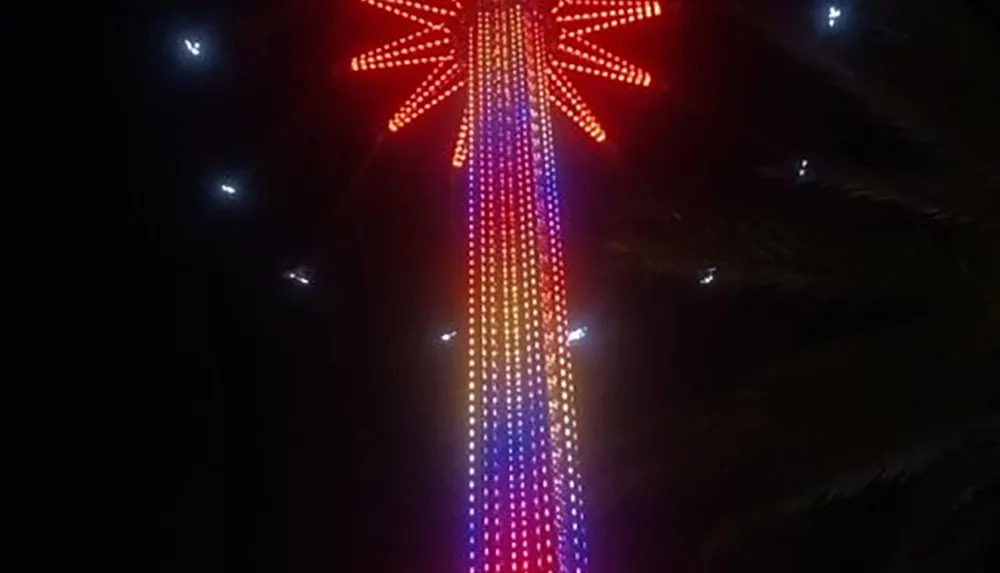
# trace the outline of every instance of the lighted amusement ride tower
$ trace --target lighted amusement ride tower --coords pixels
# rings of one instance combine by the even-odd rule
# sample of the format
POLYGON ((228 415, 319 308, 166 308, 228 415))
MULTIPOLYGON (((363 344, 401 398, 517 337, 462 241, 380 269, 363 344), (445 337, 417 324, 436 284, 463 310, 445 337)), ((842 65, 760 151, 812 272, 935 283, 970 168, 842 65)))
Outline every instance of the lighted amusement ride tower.
POLYGON ((453 158, 456 167, 467 167, 468 197, 468 492, 467 533, 469 573, 582 573, 588 569, 582 482, 579 465, 576 399, 570 363, 564 259, 554 158, 552 108, 557 108, 597 141, 604 141, 606 134, 567 76, 566 71, 585 73, 648 87, 650 74, 588 41, 593 33, 660 15, 658 2, 625 0, 451 0, 361 0, 418 24, 419 31, 353 59, 352 68, 357 71, 430 64, 434 69, 391 119, 388 128, 396 131, 464 87, 468 95, 453 158))

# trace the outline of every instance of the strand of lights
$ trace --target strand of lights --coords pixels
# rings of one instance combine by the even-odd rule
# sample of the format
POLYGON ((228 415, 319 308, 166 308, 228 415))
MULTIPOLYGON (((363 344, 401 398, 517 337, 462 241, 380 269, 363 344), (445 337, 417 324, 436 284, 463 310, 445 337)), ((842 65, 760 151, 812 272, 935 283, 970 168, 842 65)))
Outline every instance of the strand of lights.
POLYGON ((581 73, 585 73, 591 75, 630 84, 638 84, 647 85, 650 80, 649 75, 644 73, 638 76, 631 76, 607 70, 601 70, 585 65, 565 62, 560 60, 553 60, 552 64, 557 67, 581 73))
POLYGON ((530 139, 530 118, 527 91, 531 79, 527 74, 527 58, 523 6, 517 5, 513 10, 511 60, 515 78, 525 78, 514 83, 512 107, 516 116, 515 129, 512 133, 515 148, 512 156, 517 162, 515 185, 518 190, 512 205, 516 214, 516 224, 511 231, 517 241, 512 241, 518 255, 514 262, 516 277, 514 284, 514 305, 517 318, 515 365, 518 373, 517 386, 518 430, 519 512, 518 516, 520 528, 519 547, 522 570, 528 570, 533 547, 529 547, 529 536, 535 525, 533 520, 529 525, 528 505, 529 498, 534 506, 533 479, 530 473, 534 466, 528 457, 535 448, 535 441, 531 431, 533 423, 531 394, 535 385, 529 379, 532 361, 530 349, 525 343, 532 338, 533 330, 523 318, 531 303, 527 297, 529 269, 526 261, 530 252, 526 247, 528 223, 526 219, 526 204, 532 192, 530 153, 527 149, 527 143, 530 139))
POLYGON ((566 103, 560 99, 559 95, 553 94, 552 98, 558 109, 561 111, 587 133, 593 137, 597 142, 602 142, 607 138, 603 131, 598 131, 588 126, 588 124, 583 118, 576 114, 574 110, 570 109, 566 103))
MULTIPOLYGON (((418 117, 445 98, 441 97, 434 97, 446 84, 460 75, 461 67, 460 63, 448 60, 432 71, 424 81, 401 107, 389 123, 389 129, 394 132, 418 117), (451 65, 446 67, 450 61, 451 65)), ((462 79, 445 92, 445 97, 455 91, 462 84, 462 79)))
POLYGON ((359 62, 360 60, 373 59, 374 56, 386 53, 395 49, 404 47, 408 44, 412 44, 417 40, 429 35, 441 32, 436 28, 426 28, 410 35, 400 38, 352 59, 352 67, 356 72, 355 62, 359 62))
POLYGON ((573 38, 586 49, 582 50, 570 45, 561 43, 557 46, 558 50, 568 53, 601 66, 619 75, 625 75, 628 79, 628 83, 633 83, 638 85, 649 86, 651 82, 651 77, 649 73, 619 57, 582 38, 573 38))
MULTIPOLYGON (((474 563, 484 558, 480 546, 488 544, 489 511, 489 484, 483 479, 489 432, 487 421, 488 404, 487 400, 486 341, 487 333, 485 323, 487 298, 486 264, 486 228, 483 215, 485 210, 483 193, 475 191, 480 184, 481 162, 480 156, 470 142, 468 180, 470 190, 468 213, 469 232, 468 261, 469 381, 469 440, 468 545, 469 573, 478 573, 474 563), (477 513, 476 495, 481 483, 483 508, 477 513), (476 410, 478 404, 483 427, 477 423, 476 410), (481 403, 476 395, 481 385, 481 403), (484 531, 485 540, 480 538, 479 530, 484 531), (477 443, 477 431, 481 437, 477 443)), ((470 123, 475 125, 482 116, 482 74, 476 63, 478 59, 475 55, 482 52, 482 36, 476 34, 476 26, 470 26, 468 41, 473 57, 469 57, 469 95, 467 103, 467 113, 470 123)), ((480 26, 484 17, 480 12, 477 17, 480 26)))
POLYGON ((581 95, 577 92, 572 83, 565 75, 562 71, 555 67, 549 66, 546 70, 546 74, 551 83, 556 86, 560 93, 566 96, 570 102, 581 116, 586 118, 593 123, 598 124, 594 114, 584 101, 581 95))
POLYGON ((457 17, 457 12, 448 9, 442 8, 436 6, 410 0, 381 0, 388 4, 392 4, 431 13, 437 15, 442 15, 452 17, 457 17))
POLYGON ((459 66, 456 64, 449 66, 449 62, 440 62, 428 75, 421 83, 411 94, 396 113, 394 117, 407 113, 426 98, 432 89, 446 81, 449 74, 454 72, 453 68, 459 66))
POLYGON ((582 13, 577 13, 557 16, 556 21, 560 23, 580 21, 616 19, 623 17, 634 17, 644 15, 651 16, 654 9, 649 2, 622 8, 582 13))
MULTIPOLYGON (((371 5, 389 12, 403 18, 431 28, 447 30, 442 22, 434 22, 410 11, 396 7, 398 5, 404 5, 408 8, 424 9, 430 12, 429 8, 434 8, 434 7, 416 3, 409 3, 405 4, 400 0, 361 0, 371 5)), ((438 16, 456 16, 456 13, 446 10, 439 12, 431 12, 438 16)))
MULTIPOLYGON (((573 472, 572 459, 565 454, 560 429, 577 412, 565 402, 569 395, 564 391, 572 380, 565 377, 569 374, 566 336, 564 255, 561 244, 551 116, 548 82, 540 81, 538 85, 541 93, 539 104, 543 111, 539 115, 542 163, 539 170, 542 175, 539 221, 541 229, 539 236, 542 293, 540 297, 542 312, 543 351, 546 375, 546 395, 548 399, 547 428, 548 461, 543 467, 543 486, 547 488, 548 504, 552 508, 551 523, 545 523, 545 532, 552 526, 554 535, 550 535, 545 543, 555 542, 551 550, 556 554, 559 570, 580 573, 586 565, 586 557, 581 558, 582 549, 574 552, 573 546, 580 548, 582 532, 582 509, 578 512, 566 512, 567 504, 575 502, 568 498, 564 486, 568 472, 573 472), (580 521, 569 518, 577 513, 580 521), (550 466, 553 471, 545 473, 550 466)), ((534 45, 542 46, 545 40, 541 27, 537 23, 534 27, 534 45)), ((538 77, 543 77, 545 65, 540 57, 536 65, 538 77)))
POLYGON ((557 70, 548 67, 547 72, 549 80, 557 89, 549 92, 551 99, 559 109, 585 132, 599 142, 603 142, 606 138, 606 134, 590 110, 565 78, 561 77, 557 70))
POLYGON ((568 37, 579 37, 605 30, 611 28, 626 25, 638 21, 660 15, 662 11, 659 2, 646 2, 643 7, 629 10, 627 15, 622 16, 617 19, 608 20, 578 29, 570 30, 563 30, 560 34, 560 39, 564 39, 568 37))
MULTIPOLYGON (((432 40, 412 46, 403 46, 385 52, 384 47, 353 59, 351 64, 354 71, 392 67, 394 62, 407 61, 406 59, 400 60, 400 56, 409 56, 415 53, 422 52, 451 44, 451 38, 432 40)), ((433 61, 448 61, 445 59, 439 59, 433 61)), ((424 61, 418 63, 428 63, 424 61)))
POLYGON ((452 165, 457 168, 462 167, 466 162, 468 154, 468 146, 470 126, 469 111, 467 107, 463 114, 457 139, 452 157, 452 165))
POLYGON ((569 3, 574 7, 587 6, 611 8, 632 7, 641 7, 648 3, 644 0, 569 0, 569 3))
POLYGON ((498 195, 499 199, 501 254, 501 282, 503 333, 503 378, 505 409, 505 461, 506 495, 501 501, 504 505, 504 537, 509 540, 509 547, 504 543, 504 551, 509 551, 510 570, 517 571, 517 554, 518 528, 516 507, 518 484, 518 462, 516 454, 520 440, 515 424, 518 420, 519 409, 514 401, 517 396, 515 385, 519 382, 513 355, 516 338, 513 328, 511 312, 516 278, 512 263, 512 249, 510 233, 510 200, 513 192, 511 179, 513 175, 509 152, 511 144, 510 114, 512 105, 509 99, 511 84, 509 44, 510 35, 507 29, 507 17, 510 10, 500 10, 498 32, 500 49, 496 53, 502 88, 498 91, 497 98, 499 105, 496 111, 504 123, 497 129, 500 133, 500 162, 498 195))
POLYGON ((400 59, 363 63, 359 63, 359 71, 371 69, 379 69, 423 65, 433 63, 449 62, 454 60, 454 54, 445 54, 447 55, 429 56, 418 58, 400 59))
POLYGON ((521 493, 520 521, 522 532, 521 556, 523 569, 528 570, 531 562, 542 563, 542 548, 537 532, 540 520, 538 509, 540 502, 537 471, 541 446, 536 426, 537 422, 539 379, 537 375, 540 357, 536 348, 538 336, 537 323, 532 321, 532 313, 537 312, 538 296, 536 285, 537 248, 534 242, 534 215, 533 208, 535 183, 530 143, 532 139, 530 83, 538 80, 531 73, 530 41, 527 37, 521 7, 517 6, 515 24, 517 41, 514 45, 515 61, 518 65, 518 75, 528 80, 516 83, 516 98, 515 109, 518 115, 516 138, 516 157, 519 163, 517 185, 522 190, 517 197, 517 244, 520 254, 520 285, 524 295, 520 307, 520 321, 524 334, 524 381, 519 396, 523 422, 527 428, 521 428, 522 460, 520 481, 521 493), (528 544, 534 532, 534 543, 528 544), (532 510, 528 510, 529 500, 532 510))
POLYGON ((460 80, 417 109, 413 110, 409 113, 396 118, 390 121, 389 126, 390 131, 396 131, 419 117, 446 99, 464 86, 465 80, 460 80))
POLYGON ((495 148, 495 132, 489 120, 493 106, 496 90, 493 60, 489 56, 494 48, 490 34, 492 23, 491 14, 487 12, 481 20, 478 32, 481 44, 477 59, 479 69, 477 74, 482 81, 481 114, 483 144, 484 177, 478 192, 482 197, 487 240, 484 258, 488 268, 486 304, 482 308, 483 315, 488 323, 489 335, 488 341, 489 369, 484 372, 484 431, 489 431, 489 447, 485 449, 483 458, 485 527, 484 535, 485 549, 482 561, 485 570, 494 554, 499 557, 500 529, 499 455, 501 444, 499 429, 497 363, 499 344, 497 337, 497 280, 496 239, 497 229, 493 199, 489 191, 495 187, 494 156, 489 152, 495 148))
MULTIPOLYGON (((557 505, 556 521, 561 523, 558 539, 560 564, 565 566, 567 571, 580 572, 587 564, 582 501, 582 485, 579 478, 574 393, 567 340, 568 322, 564 260, 559 209, 559 197, 555 181, 554 148, 552 141, 551 114, 543 114, 543 137, 547 159, 548 185, 544 195, 545 200, 544 227, 547 231, 550 268, 551 296, 542 298, 550 303, 547 333, 546 365, 549 371, 550 422, 549 435, 552 453, 554 501, 557 505)), ((541 31, 537 30, 537 42, 543 41, 541 31)))

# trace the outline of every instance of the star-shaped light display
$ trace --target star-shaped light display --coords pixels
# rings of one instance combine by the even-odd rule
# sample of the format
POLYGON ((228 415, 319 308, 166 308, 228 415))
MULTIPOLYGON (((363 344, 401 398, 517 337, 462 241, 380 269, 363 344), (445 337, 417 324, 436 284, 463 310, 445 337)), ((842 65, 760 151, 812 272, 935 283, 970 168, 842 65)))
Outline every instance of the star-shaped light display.
MULTIPOLYGON (((659 2, 642 0, 548 0, 551 7, 541 12, 549 19, 546 27, 550 32, 545 70, 549 96, 553 104, 598 143, 606 139, 605 131, 570 79, 567 72, 584 73, 628 84, 647 87, 652 83, 648 72, 588 40, 595 33, 658 16, 662 11, 659 2)), ((420 30, 353 58, 351 66, 355 72, 413 66, 433 66, 432 71, 405 101, 388 123, 389 131, 397 131, 462 89, 468 82, 469 68, 466 64, 465 23, 474 11, 477 0, 429 0, 437 4, 405 0, 361 0, 366 3, 394 14, 420 26, 420 30)), ((464 165, 468 152, 469 119, 467 114, 462 118, 452 162, 457 168, 464 165)))

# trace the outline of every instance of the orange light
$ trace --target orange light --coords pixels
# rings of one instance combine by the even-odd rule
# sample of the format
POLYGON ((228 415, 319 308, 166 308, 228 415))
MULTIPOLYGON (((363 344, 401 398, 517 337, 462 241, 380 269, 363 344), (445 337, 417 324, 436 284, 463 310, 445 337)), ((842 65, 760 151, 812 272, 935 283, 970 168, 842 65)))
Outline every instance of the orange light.
POLYGON ((455 146, 452 161, 453 167, 462 167, 465 163, 468 153, 467 147, 469 136, 469 113, 468 106, 463 114, 458 135, 455 146))
MULTIPOLYGON (((575 70, 638 85, 649 86, 651 79, 649 73, 606 50, 582 38, 566 38, 564 42, 557 45, 557 49, 597 65, 613 74, 596 73, 598 70, 575 70)), ((561 65, 569 69, 574 69, 565 65, 561 65)))
POLYGON ((562 111, 582 129, 599 142, 603 142, 606 138, 606 134, 592 112, 575 89, 569 79, 558 69, 550 67, 547 70, 547 76, 550 84, 557 89, 550 91, 550 97, 557 106, 562 111))
MULTIPOLYGON (((405 58, 401 56, 410 56, 416 53, 432 50, 436 48, 448 46, 451 42, 451 38, 443 38, 412 45, 403 45, 393 48, 392 44, 381 47, 356 58, 352 62, 352 67, 356 65, 362 69, 375 69, 405 65, 423 64, 450 60, 454 53, 453 50, 444 56, 434 56, 419 58, 405 58)), ((415 35, 410 38, 419 36, 415 35)))
MULTIPOLYGON (((416 89, 395 114, 390 125, 395 127, 394 131, 403 126, 422 114, 444 99, 436 96, 445 85, 459 77, 461 68, 460 64, 453 62, 449 65, 450 60, 441 62, 416 89)), ((456 87, 447 93, 446 97, 455 91, 456 87)))
POLYGON ((594 23, 583 28, 561 31, 559 38, 578 37, 587 35, 652 17, 660 14, 658 3, 646 3, 645 5, 585 14, 578 14, 556 17, 557 22, 588 21, 595 21, 594 23))
POLYGON ((412 10, 431 12, 436 18, 447 17, 456 17, 455 12, 404 0, 363 0, 364 2, 404 18, 423 25, 434 28, 443 28, 443 22, 433 22, 413 12, 412 10), (406 6, 405 10, 396 6, 406 6))

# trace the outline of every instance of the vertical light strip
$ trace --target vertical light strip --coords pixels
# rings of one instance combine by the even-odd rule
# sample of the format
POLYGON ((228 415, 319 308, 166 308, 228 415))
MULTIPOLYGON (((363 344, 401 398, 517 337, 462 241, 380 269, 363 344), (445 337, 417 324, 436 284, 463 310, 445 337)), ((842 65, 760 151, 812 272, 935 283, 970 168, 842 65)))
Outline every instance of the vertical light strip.
POLYGON ((543 44, 538 44, 534 32, 537 22, 538 13, 528 13, 523 20, 522 42, 526 67, 526 90, 528 99, 530 124, 525 139, 531 178, 531 193, 526 198, 526 203, 531 214, 527 232, 531 239, 532 259, 532 307, 531 326, 534 338, 532 349, 535 359, 535 401, 534 414, 537 457, 537 465, 533 472, 537 494, 536 501, 535 526, 537 557, 535 563, 538 571, 553 573, 558 564, 556 553, 555 540, 557 525, 554 520, 554 499, 552 493, 552 456, 549 436, 548 393, 546 386, 547 376, 544 369, 543 337, 544 333, 544 256, 543 246, 545 242, 539 232, 539 217, 538 202, 545 176, 539 147, 540 123, 544 110, 540 105, 540 82, 545 80, 538 73, 539 52, 543 44))
POLYGON ((489 291, 487 308, 490 332, 489 352, 491 365, 489 376, 490 397, 489 404, 489 423, 492 441, 488 474, 491 499, 489 516, 491 520, 489 531, 491 532, 484 570, 490 572, 490 564, 494 565, 494 571, 498 571, 496 560, 500 554, 501 516, 499 509, 500 496, 499 471, 501 442, 498 425, 500 417, 498 410, 497 363, 499 344, 496 311, 499 306, 496 297, 496 224, 492 190, 495 186, 495 126, 493 122, 493 97, 495 90, 493 83, 495 79, 494 62, 489 53, 494 43, 491 16, 487 11, 481 31, 484 43, 478 57, 484 78, 484 154, 487 159, 487 176, 483 190, 488 229, 489 291))
POLYGON ((535 564, 535 572, 541 565, 541 543, 538 535, 540 526, 538 472, 539 455, 538 408, 539 401, 538 392, 539 380, 536 370, 538 364, 536 346, 537 331, 531 318, 532 306, 537 300, 537 290, 531 286, 534 281, 536 250, 532 242, 531 212, 527 208, 535 194, 535 184, 529 144, 531 140, 531 111, 528 89, 530 84, 528 63, 525 52, 524 10, 519 4, 515 9, 512 25, 513 43, 512 50, 518 76, 529 81, 517 81, 514 87, 514 112, 516 116, 513 156, 517 162, 517 242, 519 253, 520 280, 518 285, 521 290, 520 325, 524 333, 522 345, 525 368, 521 395, 523 410, 522 420, 525 427, 520 438, 528 450, 524 453, 527 462, 522 473, 521 522, 522 537, 521 548, 522 567, 526 570, 535 564))
MULTIPOLYGON (((558 522, 559 572, 581 573, 585 569, 584 533, 576 441, 576 415, 574 390, 566 337, 568 330, 564 257, 558 193, 556 186, 550 100, 546 93, 540 100, 542 111, 541 149, 545 179, 542 201, 544 213, 540 230, 547 238, 547 286, 550 290, 544 297, 550 305, 545 327, 549 343, 546 354, 550 396, 550 436, 553 452, 553 463, 558 522)), ((538 62, 540 75, 549 63, 540 57, 538 62)), ((536 27, 536 43, 544 40, 540 27, 536 27)), ((538 88, 544 92, 548 87, 543 81, 538 88)))
POLYGON ((499 216, 499 229, 501 245, 501 281, 503 329, 503 372, 505 408, 504 425, 506 451, 504 479, 506 495, 501 501, 504 512, 505 539, 503 558, 499 565, 504 569, 516 571, 516 554, 517 532, 514 513, 516 485, 515 454, 516 437, 514 426, 516 407, 513 403, 514 381, 511 346, 512 340, 510 309, 512 279, 510 271, 510 252, 508 199, 510 192, 510 170, 508 149, 510 144, 509 115, 509 104, 508 100, 510 75, 507 53, 508 36, 506 28, 506 10, 497 9, 496 18, 497 46, 494 51, 499 86, 494 94, 497 104, 493 114, 498 122, 498 146, 495 151, 499 160, 498 185, 495 190, 499 216))
POLYGON ((549 62, 540 14, 535 3, 497 1, 480 3, 470 32, 467 131, 469 175, 470 397, 470 451, 478 450, 478 461, 470 465, 470 573, 582 573, 585 562, 577 460, 574 394, 568 354, 564 262, 555 174, 550 96, 545 74, 549 62))
MULTIPOLYGON (((472 144, 472 135, 482 117, 481 102, 481 75, 475 68, 475 58, 469 58, 467 63, 469 91, 466 112, 469 124, 468 154, 469 158, 468 183, 470 191, 468 212, 469 222, 468 272, 469 304, 469 407, 468 530, 468 545, 469 573, 481 573, 482 552, 487 543, 482 537, 488 529, 485 520, 489 498, 484 480, 487 453, 490 443, 486 429, 488 417, 486 413, 486 334, 484 327, 486 292, 484 251, 486 247, 483 194, 480 186, 482 155, 472 144), (477 419, 477 408, 482 427, 477 419)), ((471 51, 476 40, 476 27, 470 27, 468 42, 471 51)))

